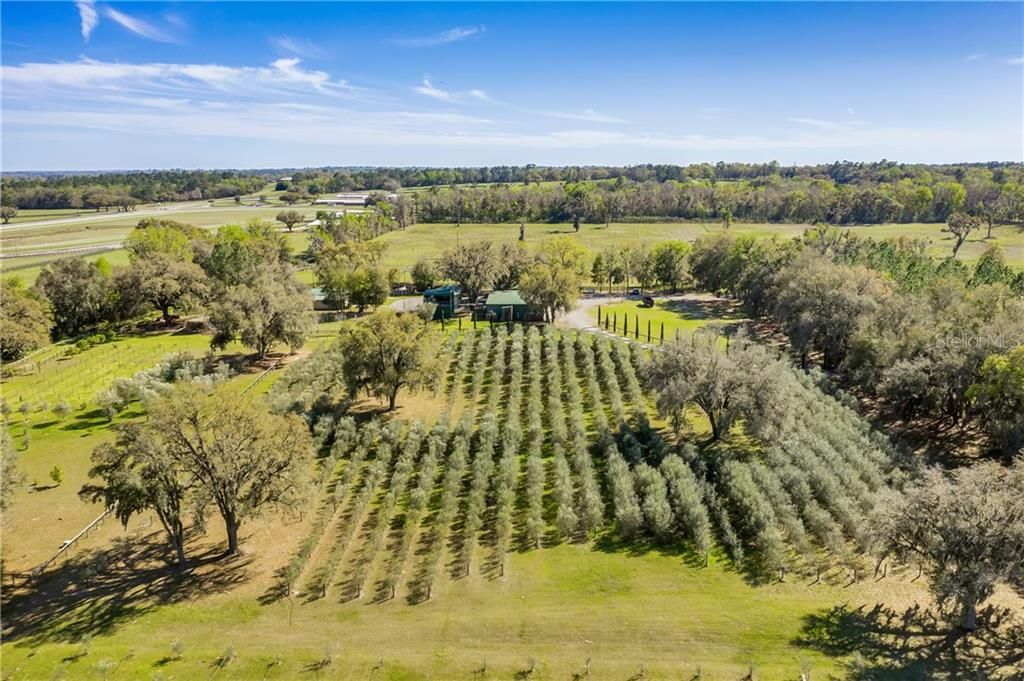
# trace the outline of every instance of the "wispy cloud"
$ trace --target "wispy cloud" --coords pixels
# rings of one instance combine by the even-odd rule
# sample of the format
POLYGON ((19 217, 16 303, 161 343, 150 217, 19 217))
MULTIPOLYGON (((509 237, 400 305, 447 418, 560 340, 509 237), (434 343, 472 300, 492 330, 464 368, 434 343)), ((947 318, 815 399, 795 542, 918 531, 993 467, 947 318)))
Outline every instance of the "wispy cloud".
POLYGON ((981 59, 985 57, 985 53, 974 53, 966 55, 963 59, 963 61, 968 62, 976 61, 981 59))
POLYGON ((160 28, 142 19, 126 14, 106 5, 103 9, 103 15, 129 31, 135 34, 148 39, 160 42, 176 42, 175 38, 160 28))
POLYGON ((173 26, 179 29, 184 30, 189 28, 188 22, 184 18, 177 14, 170 12, 166 12, 162 15, 164 20, 173 26))
POLYGON ((486 28, 481 26, 454 27, 433 35, 413 38, 397 39, 392 41, 393 44, 404 47, 430 47, 448 44, 460 41, 485 32, 486 28))
POLYGON ((1024 56, 1018 57, 1007 59, 1007 63, 1011 65, 1020 65, 1024 64, 1024 56))
POLYGON ((207 93, 252 97, 264 97, 283 92, 367 98, 369 91, 334 78, 325 71, 304 69, 299 58, 283 58, 261 67, 239 67, 210 64, 139 63, 107 62, 83 58, 75 62, 29 63, 0 66, 6 97, 35 96, 42 90, 55 94, 55 89, 82 90, 97 88, 136 93, 140 96, 164 96, 195 97, 207 93))
POLYGON ((93 0, 79 0, 75 3, 79 13, 81 22, 81 33, 84 40, 87 41, 100 20, 93 0))
POLYGON ((315 44, 307 40, 296 39, 286 35, 281 36, 274 36, 270 38, 270 42, 273 47, 279 51, 286 53, 308 58, 315 58, 323 55, 322 50, 315 44))
POLYGON ((865 125, 865 121, 855 120, 837 121, 809 118, 798 118, 788 119, 793 123, 822 130, 835 131, 844 131, 857 130, 865 125))
POLYGON ((414 92, 437 100, 451 103, 464 102, 468 100, 476 100, 491 103, 496 103, 484 90, 478 89, 473 89, 463 92, 453 92, 434 86, 429 77, 425 76, 421 84, 413 88, 414 92))
POLYGON ((545 112, 546 115, 558 118, 591 122, 604 123, 625 123, 623 119, 603 114, 591 109, 586 109, 581 113, 569 112, 545 112))

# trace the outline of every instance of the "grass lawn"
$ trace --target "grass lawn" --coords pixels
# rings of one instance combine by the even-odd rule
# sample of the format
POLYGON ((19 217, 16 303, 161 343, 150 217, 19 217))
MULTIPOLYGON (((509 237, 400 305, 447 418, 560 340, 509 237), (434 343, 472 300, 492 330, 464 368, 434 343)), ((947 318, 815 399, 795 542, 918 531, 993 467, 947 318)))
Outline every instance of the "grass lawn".
MULTIPOLYGON (((706 569, 689 556, 636 546, 614 550, 603 544, 567 545, 510 555, 504 577, 489 581, 476 574, 445 584, 445 591, 416 607, 399 599, 384 603, 353 602, 341 604, 330 598, 310 603, 259 605, 259 576, 270 541, 290 541, 278 523, 258 521, 246 533, 261 540, 234 568, 228 563, 208 572, 211 593, 178 604, 144 604, 141 584, 120 584, 130 590, 110 611, 91 612, 96 633, 83 657, 79 638, 89 613, 58 613, 37 637, 8 636, 3 647, 4 671, 20 670, 19 678, 48 678, 64 663, 70 678, 93 678, 103 660, 122 661, 115 678, 149 678, 162 670, 166 678, 201 678, 215 675, 215 660, 231 648, 237 656, 220 675, 231 679, 316 678, 316 662, 333 653, 333 663, 320 670, 327 679, 427 679, 516 678, 535 661, 535 679, 566 679, 582 671, 588 658, 595 679, 627 679, 643 668, 650 679, 691 679, 699 670, 705 679, 740 679, 753 667, 756 677, 767 681, 799 678, 802 663, 810 666, 816 679, 841 672, 844 663, 798 643, 808 622, 823 617, 837 603, 871 607, 877 602, 910 605, 922 592, 904 580, 866 581, 848 589, 838 585, 808 585, 802 580, 755 588, 717 559, 706 569), (250 575, 250 581, 227 588, 216 584, 238 578, 237 570, 250 575), (172 645, 181 641, 182 658, 173 660, 172 645)), ((160 583, 147 586, 160 593, 160 583)))
MULTIPOLYGON (((609 317, 609 332, 613 321, 618 327, 617 335, 633 338, 638 320, 641 339, 645 341, 649 322, 654 343, 659 341, 663 326, 665 339, 670 340, 677 332, 681 335, 688 335, 699 329, 709 326, 719 327, 724 331, 747 320, 736 301, 697 294, 665 297, 655 295, 655 308, 642 308, 639 301, 626 300, 622 302, 600 306, 601 316, 601 328, 605 327, 604 317, 609 317), (628 316, 628 333, 623 329, 628 316)), ((594 324, 598 324, 598 306, 593 306, 588 312, 594 324)))

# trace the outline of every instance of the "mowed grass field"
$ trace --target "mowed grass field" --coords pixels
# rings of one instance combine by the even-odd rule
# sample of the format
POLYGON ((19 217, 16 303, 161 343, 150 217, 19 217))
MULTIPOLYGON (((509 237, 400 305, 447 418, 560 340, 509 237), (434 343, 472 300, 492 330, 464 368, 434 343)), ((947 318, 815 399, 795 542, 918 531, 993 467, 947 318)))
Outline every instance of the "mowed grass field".
MULTIPOLYGON (((260 204, 255 199, 247 198, 246 205, 238 206, 230 199, 217 200, 212 208, 205 202, 193 202, 174 209, 155 210, 142 205, 136 212, 119 213, 115 212, 106 213, 84 212, 76 220, 41 226, 24 226, 14 221, 0 229, 0 252, 5 256, 0 262, 0 273, 18 275, 28 286, 34 282, 40 269, 48 262, 67 256, 59 253, 65 249, 88 248, 119 245, 135 227, 140 220, 146 218, 165 218, 209 229, 228 224, 243 224, 255 218, 274 222, 277 213, 291 207, 278 203, 260 204), (19 253, 30 254, 23 257, 17 257, 19 253)), ((122 250, 78 254, 68 253, 94 261, 102 257, 114 264, 122 264, 128 260, 122 250)), ((19 221, 65 219, 70 216, 56 214, 52 211, 23 211, 16 219, 25 218, 19 221)), ((288 237, 296 251, 304 249, 308 239, 305 234, 296 231, 288 237)), ((313 219, 318 208, 307 204, 293 206, 308 219, 313 219)))

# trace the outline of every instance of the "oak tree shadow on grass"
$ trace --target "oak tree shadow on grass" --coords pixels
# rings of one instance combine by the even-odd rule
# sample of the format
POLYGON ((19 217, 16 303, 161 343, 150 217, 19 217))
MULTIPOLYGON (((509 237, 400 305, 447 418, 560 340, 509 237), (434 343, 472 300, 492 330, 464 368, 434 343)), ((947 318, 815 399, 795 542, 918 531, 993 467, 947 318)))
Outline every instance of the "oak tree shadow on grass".
POLYGON ((111 633, 124 624, 157 607, 228 590, 245 580, 250 559, 244 556, 225 557, 221 546, 211 546, 190 555, 189 571, 182 572, 168 562, 169 552, 162 533, 154 532, 128 544, 118 544, 84 552, 71 558, 32 584, 15 590, 5 589, 3 635, 7 641, 17 641, 18 645, 33 646, 48 642, 77 642, 84 638, 111 633))
POLYGON ((982 679, 994 681, 1024 681, 1024 623, 1009 610, 990 606, 979 612, 977 632, 965 632, 934 611, 916 606, 900 611, 877 604, 872 608, 842 605, 805 616, 800 636, 793 642, 799 646, 813 649, 830 656, 854 656, 847 666, 846 678, 852 681, 891 681, 911 679, 982 679))
POLYGON ((71 431, 75 431, 101 429, 110 427, 111 421, 102 409, 97 408, 74 416, 72 420, 61 425, 61 430, 71 431))

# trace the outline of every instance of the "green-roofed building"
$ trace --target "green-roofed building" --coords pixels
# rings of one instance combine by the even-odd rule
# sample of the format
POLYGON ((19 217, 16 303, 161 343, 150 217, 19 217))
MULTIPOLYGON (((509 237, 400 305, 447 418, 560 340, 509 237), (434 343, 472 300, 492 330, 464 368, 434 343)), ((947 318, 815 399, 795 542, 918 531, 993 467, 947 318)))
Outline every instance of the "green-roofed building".
POLYGON ((452 319, 455 315, 460 293, 459 287, 454 285, 448 285, 427 290, 423 292, 424 299, 424 303, 432 303, 437 306, 434 315, 434 319, 452 319))
POLYGON ((521 296, 518 290, 508 290, 494 291, 488 295, 485 305, 488 320, 497 321, 512 321, 519 322, 542 321, 543 317, 541 311, 528 304, 521 296))

